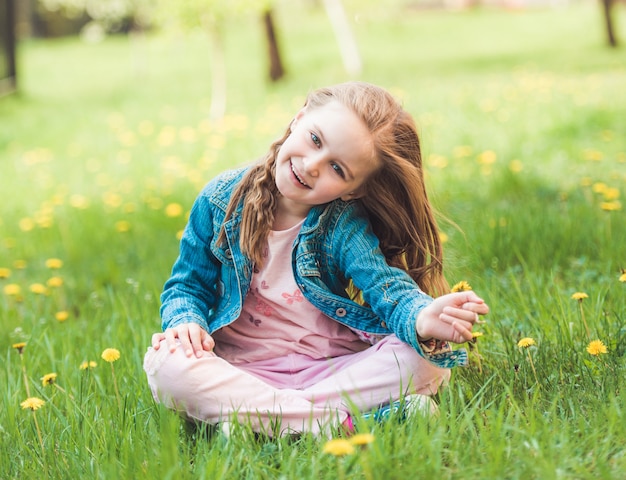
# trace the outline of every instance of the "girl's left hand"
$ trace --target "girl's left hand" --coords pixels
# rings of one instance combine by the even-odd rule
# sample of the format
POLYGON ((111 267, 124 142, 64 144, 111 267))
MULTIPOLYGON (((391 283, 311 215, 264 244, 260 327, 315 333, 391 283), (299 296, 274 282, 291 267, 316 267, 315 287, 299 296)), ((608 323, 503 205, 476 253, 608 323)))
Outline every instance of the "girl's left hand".
POLYGON ((416 321, 416 328, 418 335, 422 338, 431 338, 458 343, 462 343, 472 339, 472 329, 475 323, 480 321, 479 315, 486 315, 490 310, 482 298, 478 297, 473 291, 464 291, 441 296, 437 298, 420 312, 416 321))

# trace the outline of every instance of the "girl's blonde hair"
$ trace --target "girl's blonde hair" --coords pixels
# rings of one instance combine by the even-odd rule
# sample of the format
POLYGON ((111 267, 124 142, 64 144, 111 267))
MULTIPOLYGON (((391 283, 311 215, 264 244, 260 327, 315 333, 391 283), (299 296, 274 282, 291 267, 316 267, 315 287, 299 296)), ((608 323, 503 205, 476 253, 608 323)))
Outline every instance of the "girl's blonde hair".
MULTIPOLYGON (((380 169, 370 176, 363 187, 365 193, 359 200, 367 213, 374 232, 379 239, 381 249, 390 265, 405 270, 425 292, 435 296, 448 292, 449 288, 443 274, 443 251, 433 210, 429 202, 424 181, 419 137, 413 119, 387 91, 379 87, 364 82, 350 82, 315 90, 308 95, 304 106, 311 111, 335 100, 351 110, 362 120, 371 133, 380 169)), ((272 144, 267 154, 251 167, 233 193, 226 214, 228 220, 240 202, 244 202, 240 235, 242 251, 257 265, 262 265, 261 255, 273 224, 276 198, 280 195, 275 185, 275 164, 278 151, 291 132, 288 127, 283 136, 272 144)), ((225 240, 223 229, 219 241, 225 240)))

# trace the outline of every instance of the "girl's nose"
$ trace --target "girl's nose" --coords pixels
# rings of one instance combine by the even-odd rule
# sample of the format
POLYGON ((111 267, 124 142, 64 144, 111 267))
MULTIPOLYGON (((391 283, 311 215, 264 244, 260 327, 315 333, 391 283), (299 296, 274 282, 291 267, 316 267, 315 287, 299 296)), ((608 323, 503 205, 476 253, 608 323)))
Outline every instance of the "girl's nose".
POLYGON ((318 177, 319 169, 321 161, 321 156, 308 156, 304 158, 303 165, 305 172, 309 175, 313 177, 318 177))

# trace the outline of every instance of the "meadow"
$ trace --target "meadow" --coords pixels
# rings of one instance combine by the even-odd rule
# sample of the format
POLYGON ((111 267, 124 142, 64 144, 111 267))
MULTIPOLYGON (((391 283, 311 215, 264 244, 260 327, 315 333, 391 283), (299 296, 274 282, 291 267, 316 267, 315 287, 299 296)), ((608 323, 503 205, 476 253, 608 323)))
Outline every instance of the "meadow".
MULTIPOLYGON (((283 130, 311 88, 347 80, 329 22, 319 8, 308 2, 283 2, 276 15, 288 77, 274 85, 265 80, 265 47, 258 19, 240 18, 225 24, 228 71, 228 114, 219 122, 209 120, 210 80, 209 44, 202 32, 115 36, 93 44, 74 38, 23 41, 19 47, 19 92, 0 99, 0 312, 2 364, 0 371, 0 478, 319 479, 355 478, 618 479, 626 469, 626 220, 624 201, 626 178, 626 46, 611 51, 604 44, 600 12, 595 3, 552 9, 443 11, 391 8, 357 11, 354 26, 365 68, 359 78, 389 88, 415 117, 421 134, 429 194, 439 213, 446 251, 446 275, 451 285, 464 280, 490 303, 491 312, 468 346, 471 366, 455 370, 449 387, 438 397, 440 416, 431 420, 359 422, 359 429, 372 435, 346 456, 324 452, 326 439, 251 439, 243 425, 229 440, 202 428, 192 428, 153 402, 141 365, 151 334, 160 329, 159 294, 177 254, 178 239, 196 193, 218 172, 254 161, 283 130)), ((617 25, 626 25, 626 9, 616 9, 617 25)))

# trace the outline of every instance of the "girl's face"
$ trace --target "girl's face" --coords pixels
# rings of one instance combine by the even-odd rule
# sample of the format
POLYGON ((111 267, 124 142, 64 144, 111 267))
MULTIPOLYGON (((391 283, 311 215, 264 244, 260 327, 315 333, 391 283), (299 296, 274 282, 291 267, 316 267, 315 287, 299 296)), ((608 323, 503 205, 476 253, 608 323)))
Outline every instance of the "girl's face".
POLYGON ((326 105, 312 109, 304 108, 296 116, 291 125, 291 132, 279 150, 276 161, 276 185, 282 196, 278 199, 279 209, 304 218, 312 206, 324 204, 339 198, 347 200, 361 196, 364 192, 359 190, 365 182, 378 168, 372 136, 363 122, 349 109, 338 102, 334 101, 326 105))

